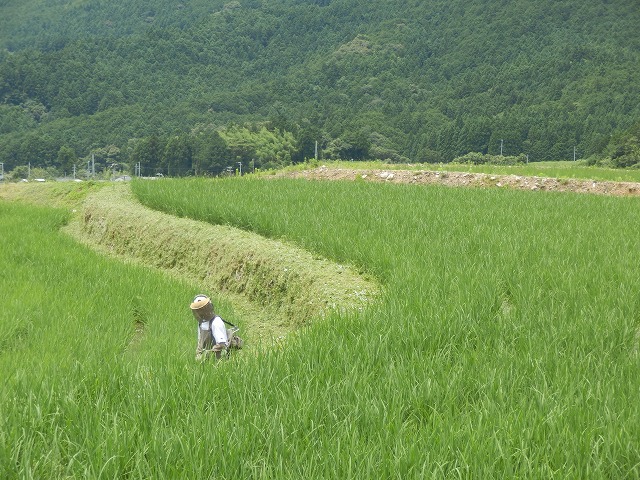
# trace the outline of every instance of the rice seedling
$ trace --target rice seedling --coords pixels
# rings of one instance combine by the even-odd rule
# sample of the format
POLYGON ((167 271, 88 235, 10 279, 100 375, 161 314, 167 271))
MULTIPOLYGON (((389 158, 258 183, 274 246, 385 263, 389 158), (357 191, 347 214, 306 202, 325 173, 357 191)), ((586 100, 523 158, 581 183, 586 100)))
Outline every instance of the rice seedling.
POLYGON ((637 199, 496 190, 471 190, 361 183, 197 179, 134 183, 133 190, 144 203, 175 215, 240 227, 297 244, 314 253, 352 265, 382 280, 386 294, 368 309, 333 314, 306 327, 282 346, 253 355, 244 352, 225 363, 204 365, 193 363, 193 337, 184 303, 199 287, 143 268, 106 259, 72 242, 56 230, 67 218, 64 212, 0 203, 2 255, 2 292, 9 292, 0 315, 3 334, 0 355, 3 387, 0 396, 0 476, 4 478, 122 477, 151 478, 195 477, 248 478, 508 478, 637 478, 640 474, 638 329, 640 325, 639 278, 637 271, 639 209, 637 199), (144 339, 133 343, 137 322, 144 324, 144 339), (47 319, 24 328, 20 319, 47 319), (42 301, 25 303, 28 292, 42 301))
MULTIPOLYGON (((288 239, 336 260, 353 263, 381 278, 389 290, 383 304, 366 314, 366 322, 348 326, 348 331, 357 330, 357 346, 333 349, 332 366, 363 362, 364 377, 375 378, 376 394, 360 389, 369 403, 381 398, 382 411, 402 411, 415 422, 427 413, 438 419, 434 426, 446 430, 439 438, 446 449, 435 457, 463 475, 527 476, 548 475, 559 472, 571 476, 609 472, 633 476, 637 471, 638 448, 631 446, 638 432, 629 430, 639 415, 632 398, 639 385, 636 380, 637 358, 633 353, 639 318, 637 288, 640 278, 632 265, 639 249, 637 200, 523 192, 496 192, 351 183, 230 181, 211 182, 197 180, 179 183, 136 183, 135 192, 147 203, 179 215, 245 227, 269 236, 288 239), (423 388, 417 408, 405 404, 404 392, 423 388), (590 452, 598 444, 597 460, 590 452), (397 406, 392 392, 402 399, 397 406)), ((414 433, 406 445, 422 444, 432 433, 414 433)), ((368 407, 353 400, 351 413, 366 411, 368 407)), ((334 337, 341 327, 332 324, 325 335, 334 337)), ((394 443, 388 437, 382 444, 394 443)))

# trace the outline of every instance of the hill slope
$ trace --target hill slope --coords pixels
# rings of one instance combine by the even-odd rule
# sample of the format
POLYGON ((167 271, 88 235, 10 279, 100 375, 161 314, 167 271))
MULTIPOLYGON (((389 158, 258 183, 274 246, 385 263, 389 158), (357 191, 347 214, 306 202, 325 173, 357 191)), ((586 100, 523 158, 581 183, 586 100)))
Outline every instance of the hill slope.
POLYGON ((164 0, 120 2, 32 0, 18 4, 6 1, 0 5, 0 43, 7 49, 0 54, 0 159, 9 169, 19 165, 59 166, 60 147, 68 147, 80 158, 113 144, 120 150, 118 162, 130 164, 136 138, 157 135, 163 140, 176 133, 187 134, 200 124, 224 125, 231 121, 271 121, 270 127, 295 132, 299 150, 297 158, 313 156, 312 140, 319 140, 321 156, 350 158, 376 156, 397 161, 446 161, 469 151, 530 155, 531 160, 571 158, 575 148, 580 158, 605 151, 612 137, 631 127, 640 115, 640 37, 637 33, 640 13, 634 1, 617 1, 588 4, 572 0, 534 2, 462 1, 406 2, 315 0, 205 2, 201 0, 177 3, 164 0))

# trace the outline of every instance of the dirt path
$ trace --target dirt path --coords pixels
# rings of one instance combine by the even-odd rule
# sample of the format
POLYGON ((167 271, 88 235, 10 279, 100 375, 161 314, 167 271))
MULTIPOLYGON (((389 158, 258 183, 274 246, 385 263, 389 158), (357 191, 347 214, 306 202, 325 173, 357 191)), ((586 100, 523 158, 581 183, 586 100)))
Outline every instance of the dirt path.
POLYGON ((327 180, 359 180, 379 182, 414 184, 438 184, 456 187, 464 186, 471 187, 485 187, 508 188, 528 190, 587 193, 594 194, 622 196, 640 196, 640 183, 634 182, 624 182, 550 178, 546 177, 530 177, 514 175, 505 175, 459 172, 416 170, 345 169, 322 166, 311 170, 277 173, 275 177, 299 178, 327 180))

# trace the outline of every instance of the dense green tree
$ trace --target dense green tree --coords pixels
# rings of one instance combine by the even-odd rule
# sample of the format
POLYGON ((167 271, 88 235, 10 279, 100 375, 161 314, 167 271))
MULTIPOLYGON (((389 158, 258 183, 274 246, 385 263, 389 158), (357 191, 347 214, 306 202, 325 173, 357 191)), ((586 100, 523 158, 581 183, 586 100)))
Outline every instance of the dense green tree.
POLYGON ((193 156, 193 170, 196 175, 208 174, 211 175, 217 175, 221 173, 229 166, 233 166, 233 156, 225 140, 217 130, 206 130, 199 133, 195 139, 195 150, 193 156))
POLYGON ((74 150, 70 147, 64 145, 59 148, 57 159, 58 168, 62 171, 63 174, 70 174, 73 170, 78 161, 77 155, 74 150))
MULTIPOLYGON (((295 163, 299 163, 309 159, 315 158, 316 154, 316 142, 321 142, 322 138, 322 134, 319 127, 307 121, 306 120, 298 130, 298 134, 296 140, 296 149, 292 154, 292 161, 295 163)), ((320 149, 322 146, 320 143, 320 149)))
POLYGON ((633 2, 524 1, 438 0, 431 2, 359 2, 312 0, 253 1, 193 0, 176 4, 165 0, 114 2, 95 0, 73 2, 26 0, 0 4, 0 161, 12 166, 31 163, 43 166, 57 166, 60 147, 66 144, 84 159, 99 145, 115 145, 122 151, 119 163, 134 165, 133 155, 152 173, 176 166, 176 174, 191 168, 186 143, 192 143, 192 163, 215 172, 238 161, 277 165, 314 156, 316 139, 322 156, 360 159, 375 156, 398 161, 449 160, 470 151, 496 154, 501 142, 510 155, 526 153, 535 160, 571 158, 574 146, 584 156, 613 154, 611 139, 617 139, 640 118, 640 40, 637 34, 640 11, 633 2), (206 154, 195 137, 167 148, 170 132, 191 130, 197 125, 252 125, 255 131, 222 133, 231 151, 224 161, 221 153, 206 154), (130 139, 144 139, 137 152, 128 147, 130 139), (161 145, 148 143, 153 135, 161 145))
POLYGON ((611 152, 609 156, 611 165, 615 167, 621 168, 640 165, 640 122, 638 122, 618 138, 613 139, 609 148, 611 152))
POLYGON ((257 168, 271 168, 291 164, 292 156, 296 150, 296 142, 292 133, 276 129, 270 130, 264 125, 231 125, 219 131, 228 146, 232 158, 236 164, 241 163, 246 166, 251 165, 257 168))
POLYGON ((166 143, 162 159, 162 167, 166 175, 173 176, 182 176, 187 175, 191 172, 193 161, 193 145, 190 137, 186 135, 176 135, 169 138, 166 143))
POLYGON ((370 137, 363 130, 359 130, 354 132, 347 132, 343 137, 344 145, 340 151, 338 152, 341 158, 345 158, 355 160, 363 160, 368 158, 371 145, 370 137))
POLYGON ((34 166, 46 167, 55 166, 59 150, 61 146, 59 140, 47 135, 41 135, 34 131, 29 133, 24 139, 20 147, 19 155, 21 164, 31 164, 34 166))
POLYGON ((160 172, 162 168, 161 163, 164 146, 159 137, 153 134, 152 136, 144 138, 137 142, 134 148, 130 159, 133 164, 138 164, 140 169, 139 172, 142 176, 150 176, 160 172))

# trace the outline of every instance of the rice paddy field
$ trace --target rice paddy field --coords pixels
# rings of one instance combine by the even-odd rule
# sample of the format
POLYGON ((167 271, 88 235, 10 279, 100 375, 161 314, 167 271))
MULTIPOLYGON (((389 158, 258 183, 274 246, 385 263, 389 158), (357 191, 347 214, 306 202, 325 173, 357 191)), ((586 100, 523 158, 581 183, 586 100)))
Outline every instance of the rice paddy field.
MULTIPOLYGON (((131 188, 141 203, 172 215, 237 227, 294 244, 320 256, 349 265, 382 283, 383 293, 365 309, 331 314, 306 325, 269 349, 248 347, 224 363, 194 363, 195 333, 187 304, 199 289, 198 280, 187 281, 97 254, 59 231, 72 215, 71 211, 0 201, 0 291, 2 307, 0 311, 0 478, 617 478, 640 478, 640 200, 632 198, 514 190, 247 178, 135 181, 131 188)), ((229 320, 244 326, 228 299, 211 291, 219 310, 231 312, 229 320)))

